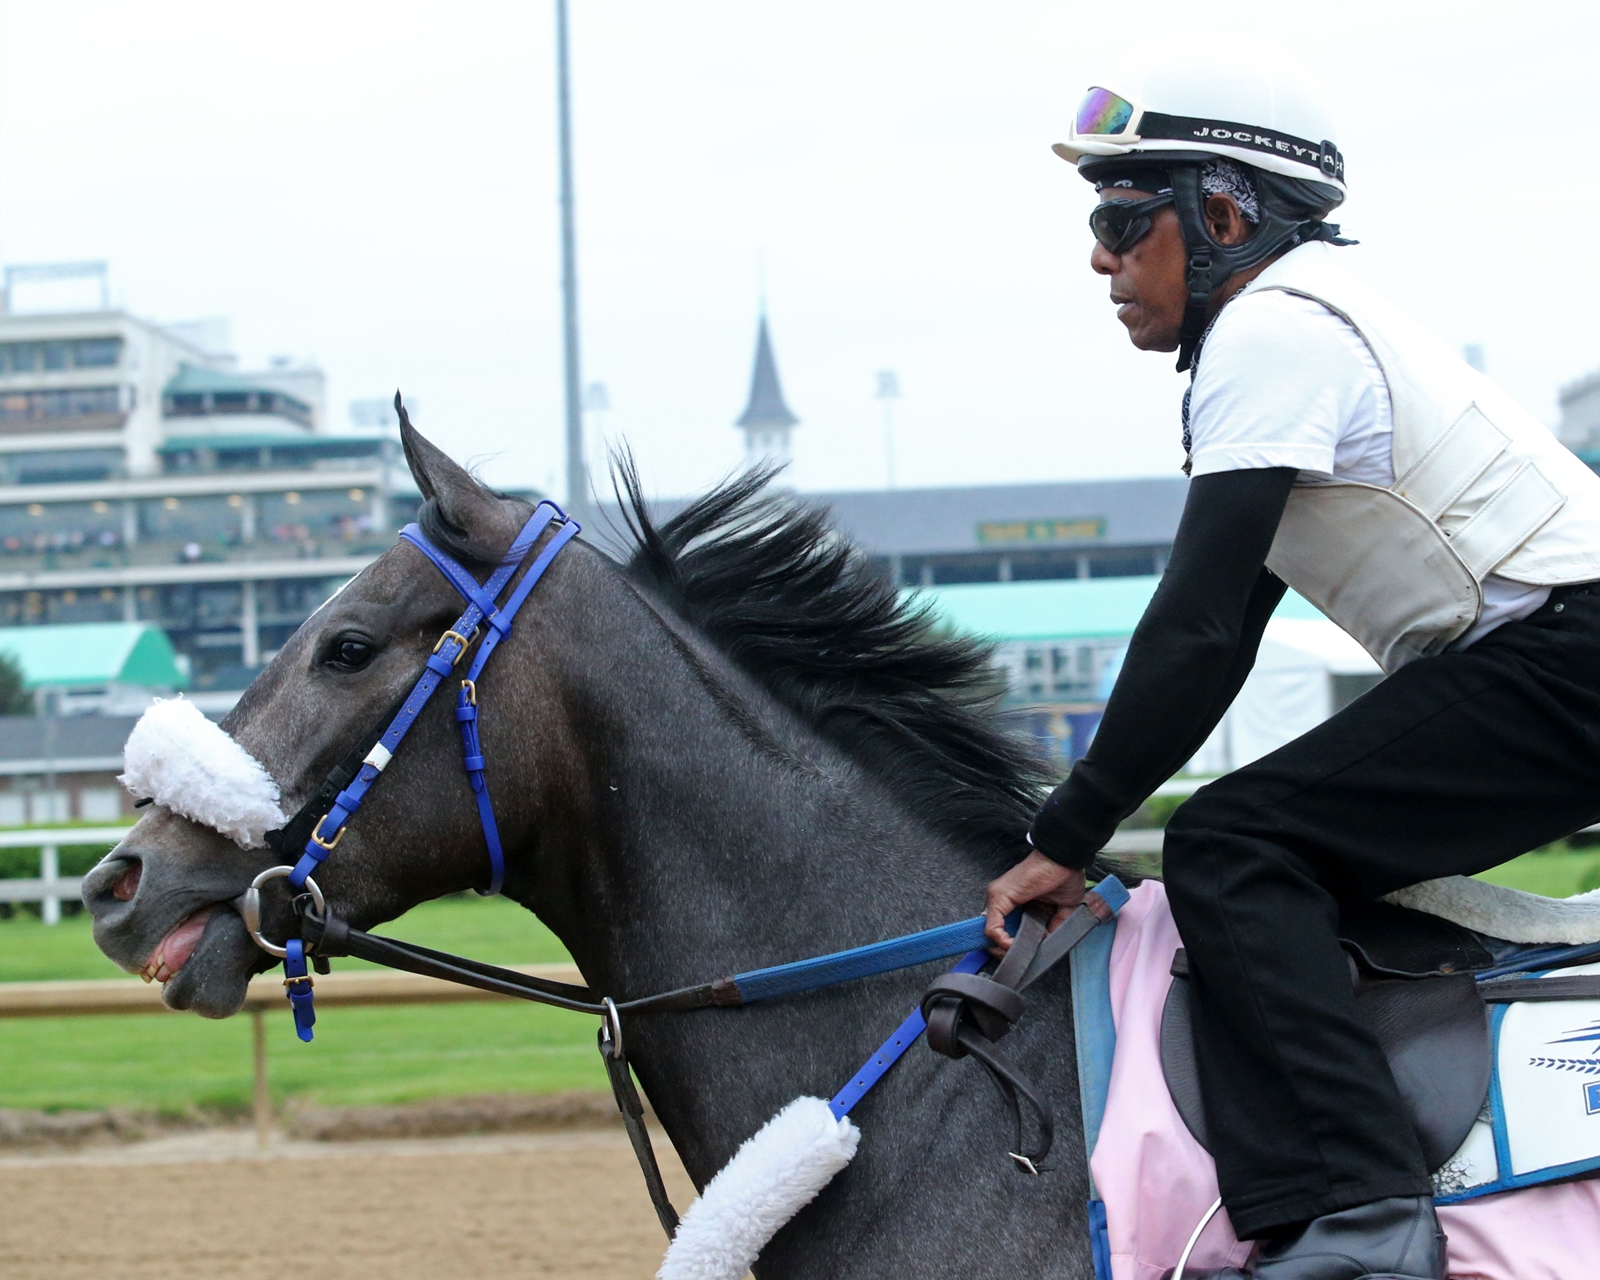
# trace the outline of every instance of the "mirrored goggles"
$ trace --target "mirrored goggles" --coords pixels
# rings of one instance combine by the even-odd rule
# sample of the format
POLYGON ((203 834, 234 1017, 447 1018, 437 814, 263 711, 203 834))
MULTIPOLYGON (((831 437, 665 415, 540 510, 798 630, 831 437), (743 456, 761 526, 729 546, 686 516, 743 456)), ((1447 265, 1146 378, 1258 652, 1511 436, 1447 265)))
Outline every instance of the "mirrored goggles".
POLYGON ((1073 137, 1087 141, 1095 138, 1116 147, 1132 147, 1151 140, 1197 144, 1205 152, 1221 147, 1271 155, 1277 160, 1294 162, 1320 170, 1326 179, 1339 183, 1344 181, 1344 158, 1333 141, 1307 139, 1273 128, 1211 118, 1169 114, 1153 110, 1100 86, 1089 88, 1074 116, 1073 137))
POLYGON ((1137 201, 1112 200, 1097 205, 1090 214, 1089 225, 1097 241, 1112 254, 1122 254, 1131 248, 1151 230, 1152 216, 1161 207, 1175 203, 1172 191, 1143 200, 1137 201))
POLYGON ((1090 87, 1079 106, 1075 117, 1074 131, 1079 136, 1126 137, 1137 140, 1137 127, 1145 111, 1142 107, 1111 91, 1100 87, 1090 87))

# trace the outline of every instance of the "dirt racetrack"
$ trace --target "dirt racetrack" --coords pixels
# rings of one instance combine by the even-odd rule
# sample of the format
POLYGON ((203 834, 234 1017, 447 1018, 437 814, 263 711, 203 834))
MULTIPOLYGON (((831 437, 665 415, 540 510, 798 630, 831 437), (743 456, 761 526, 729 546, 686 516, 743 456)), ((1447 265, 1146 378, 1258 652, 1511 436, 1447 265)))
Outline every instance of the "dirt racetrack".
MULTIPOLYGON (((0 1159, 0 1276, 16 1280, 248 1280, 291 1274, 383 1280, 555 1280, 647 1280, 659 1265, 665 1244, 625 1137, 620 1131, 338 1144, 281 1141, 266 1153, 256 1154, 250 1134, 226 1131, 55 1156, 14 1156, 0 1159)), ((662 1137, 656 1136, 669 1188, 681 1210, 693 1191, 662 1137)))

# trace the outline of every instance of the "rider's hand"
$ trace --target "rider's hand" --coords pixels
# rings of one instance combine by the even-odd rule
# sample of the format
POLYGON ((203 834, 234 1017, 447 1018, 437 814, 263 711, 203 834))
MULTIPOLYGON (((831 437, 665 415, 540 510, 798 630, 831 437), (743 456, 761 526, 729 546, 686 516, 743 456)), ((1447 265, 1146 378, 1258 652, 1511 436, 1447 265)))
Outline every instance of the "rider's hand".
POLYGON ((1034 849, 1024 860, 988 885, 986 905, 986 935, 995 953, 1002 954, 1011 947, 1012 941, 1004 926, 1004 917, 1017 908, 1037 901, 1056 907, 1048 927, 1052 931, 1061 924, 1082 901, 1085 891, 1085 871, 1065 868, 1034 849))

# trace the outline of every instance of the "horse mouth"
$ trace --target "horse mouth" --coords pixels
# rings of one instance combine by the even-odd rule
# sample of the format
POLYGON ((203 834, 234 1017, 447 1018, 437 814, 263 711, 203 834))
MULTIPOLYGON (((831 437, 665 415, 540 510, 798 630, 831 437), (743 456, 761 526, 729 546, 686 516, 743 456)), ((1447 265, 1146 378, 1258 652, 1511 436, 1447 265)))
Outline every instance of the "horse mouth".
POLYGON ((211 918, 219 908, 220 904, 213 904, 194 912, 180 920, 155 946, 139 974, 145 982, 158 981, 164 985, 179 973, 194 953, 211 918))

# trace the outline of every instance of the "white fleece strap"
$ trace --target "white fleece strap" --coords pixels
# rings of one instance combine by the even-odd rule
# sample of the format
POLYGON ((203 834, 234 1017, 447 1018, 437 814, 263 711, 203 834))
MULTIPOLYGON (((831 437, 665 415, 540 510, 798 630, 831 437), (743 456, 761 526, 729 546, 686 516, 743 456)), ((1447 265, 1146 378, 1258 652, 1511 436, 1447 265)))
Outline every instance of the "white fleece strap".
POLYGON ((137 721, 124 748, 125 772, 118 778, 136 798, 148 798, 188 819, 213 828, 245 849, 262 846, 266 832, 285 826, 278 785, 259 762, 186 699, 157 700, 137 721))
POLYGON ((859 1129, 847 1118, 835 1119, 826 1100, 805 1096, 795 1099, 745 1142, 683 1216, 656 1280, 742 1280, 766 1243, 852 1159, 859 1141, 859 1129))
POLYGON ((1424 882, 1385 896, 1387 901, 1440 917, 1489 936, 1519 943, 1581 945, 1600 941, 1600 891, 1564 899, 1553 899, 1481 881, 1457 876, 1424 882))

